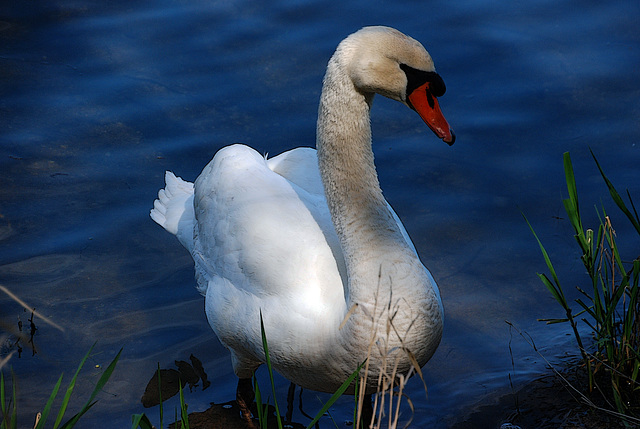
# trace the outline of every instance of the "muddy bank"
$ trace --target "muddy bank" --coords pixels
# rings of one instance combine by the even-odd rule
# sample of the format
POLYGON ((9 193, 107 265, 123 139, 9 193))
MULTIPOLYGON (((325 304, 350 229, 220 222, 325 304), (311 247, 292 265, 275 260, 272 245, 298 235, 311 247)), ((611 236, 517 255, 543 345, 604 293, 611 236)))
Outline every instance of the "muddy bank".
MULTIPOLYGON (((518 390, 485 398, 473 407, 468 414, 451 424, 450 429, 499 429, 503 424, 510 423, 524 429, 616 429, 625 427, 621 419, 604 409, 610 409, 598 391, 587 397, 600 409, 587 405, 585 400, 571 386, 575 387, 581 392, 586 392, 584 371, 578 367, 562 370, 561 376, 551 372, 534 380, 518 390)), ((633 424, 627 427, 640 427, 633 424)), ((512 427, 505 425, 505 429, 512 427)))

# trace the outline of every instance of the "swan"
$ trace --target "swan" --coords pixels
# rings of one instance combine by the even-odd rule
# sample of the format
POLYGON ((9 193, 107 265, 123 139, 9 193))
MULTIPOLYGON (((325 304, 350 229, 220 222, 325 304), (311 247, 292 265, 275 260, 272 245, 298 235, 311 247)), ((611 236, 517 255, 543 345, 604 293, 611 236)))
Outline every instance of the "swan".
POLYGON ((343 39, 328 63, 318 110, 316 149, 300 147, 268 159, 245 145, 236 144, 220 149, 192 184, 168 172, 150 214, 152 219, 177 238, 193 257, 198 291, 205 296, 205 310, 209 323, 223 345, 230 351, 234 372, 239 377, 238 392, 251 387, 250 380, 257 367, 265 362, 259 317, 263 318, 273 368, 296 385, 316 391, 333 392, 367 359, 368 372, 365 393, 375 392, 379 374, 390 361, 404 375, 417 363, 421 368, 435 352, 443 331, 443 308, 436 281, 422 263, 401 221, 382 195, 374 163, 371 140, 370 111, 375 93, 401 102, 417 112, 436 135, 450 145, 456 137, 443 116, 436 97, 444 95, 445 85, 423 45, 393 28, 378 26, 364 28, 343 39))

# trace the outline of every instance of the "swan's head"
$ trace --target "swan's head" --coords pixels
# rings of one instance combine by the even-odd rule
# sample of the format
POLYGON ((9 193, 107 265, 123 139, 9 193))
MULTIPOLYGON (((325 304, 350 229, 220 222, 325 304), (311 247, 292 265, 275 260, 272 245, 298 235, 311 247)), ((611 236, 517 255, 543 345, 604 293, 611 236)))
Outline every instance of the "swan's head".
POLYGON ((423 46, 417 41, 392 28, 379 26, 364 28, 346 38, 340 45, 338 49, 344 57, 347 71, 356 88, 363 93, 376 93, 401 102, 416 111, 437 136, 450 145, 455 142, 455 135, 441 112, 437 98, 445 94, 444 80, 436 72, 432 58, 423 46))

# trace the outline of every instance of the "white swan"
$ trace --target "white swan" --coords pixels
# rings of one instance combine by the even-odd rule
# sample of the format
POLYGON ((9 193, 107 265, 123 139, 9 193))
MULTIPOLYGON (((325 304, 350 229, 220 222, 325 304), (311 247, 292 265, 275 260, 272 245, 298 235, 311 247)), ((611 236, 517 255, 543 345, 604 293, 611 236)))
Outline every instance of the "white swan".
POLYGON ((213 330, 231 353, 234 370, 241 381, 249 379, 264 359, 259 316, 262 312, 273 367, 286 378, 307 389, 329 392, 335 391, 366 357, 369 361, 368 392, 375 391, 379 370, 386 362, 398 363, 398 371, 406 373, 412 365, 411 354, 422 367, 437 349, 443 329, 443 310, 437 285, 420 260, 400 220, 382 196, 373 160, 369 114, 375 92, 398 101, 416 110, 437 136, 451 145, 456 139, 440 110, 436 97, 446 90, 429 54, 420 43, 389 27, 366 27, 343 40, 328 63, 318 113, 316 149, 297 148, 267 160, 248 146, 234 145, 221 149, 192 185, 167 171, 165 189, 161 190, 151 213, 153 220, 178 237, 194 258, 198 289, 205 297, 206 314, 213 330))

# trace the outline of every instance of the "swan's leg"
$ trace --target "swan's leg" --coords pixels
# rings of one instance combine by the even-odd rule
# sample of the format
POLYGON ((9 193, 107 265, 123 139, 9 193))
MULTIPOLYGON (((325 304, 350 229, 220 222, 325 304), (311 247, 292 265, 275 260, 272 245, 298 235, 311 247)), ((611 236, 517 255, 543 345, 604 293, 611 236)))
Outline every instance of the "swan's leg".
POLYGON ((363 397, 362 410, 361 417, 362 427, 367 428, 372 427, 373 419, 374 419, 373 412, 372 398, 372 394, 368 394, 363 397))
POLYGON ((291 383, 288 390, 287 399, 287 411, 285 419, 286 422, 291 422, 292 418, 294 402, 295 387, 296 387, 294 383, 291 383))
MULTIPOLYGON (((303 408, 303 393, 304 389, 302 388, 300 388, 299 397, 299 409, 302 414, 302 415, 311 420, 313 420, 313 417, 306 413, 303 408)), ((319 426, 317 422, 316 425, 317 428, 319 426)))
POLYGON ((251 429, 255 429, 256 427, 252 419, 252 414, 250 410, 250 407, 253 402, 255 395, 251 378, 239 378, 236 394, 236 400, 241 412, 243 418, 251 429))

